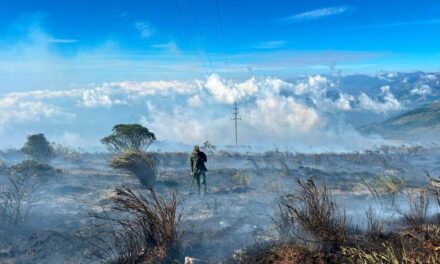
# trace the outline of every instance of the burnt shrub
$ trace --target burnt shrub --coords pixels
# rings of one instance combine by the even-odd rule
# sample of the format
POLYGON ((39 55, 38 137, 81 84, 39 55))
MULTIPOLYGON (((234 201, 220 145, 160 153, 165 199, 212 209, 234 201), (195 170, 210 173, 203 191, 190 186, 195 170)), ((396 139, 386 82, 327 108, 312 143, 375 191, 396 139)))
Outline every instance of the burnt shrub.
POLYGON ((177 195, 174 191, 170 197, 159 196, 153 189, 149 189, 146 194, 141 194, 125 187, 115 189, 115 194, 112 199, 113 205, 110 209, 110 211, 100 215, 95 215, 98 219, 103 220, 103 224, 98 224, 93 230, 100 235, 92 236, 95 241, 94 245, 98 249, 95 253, 95 257, 107 263, 123 264, 146 263, 181 263, 183 255, 181 220, 181 216, 177 211, 177 195))
POLYGON ((284 197, 283 205, 287 210, 293 222, 299 224, 299 227, 324 247, 325 250, 337 250, 340 246, 345 244, 348 239, 348 221, 345 214, 345 211, 341 209, 326 186, 318 187, 311 179, 305 182, 298 180, 298 190, 293 194, 289 194, 284 197))
POLYGON ((34 160, 26 160, 8 168, 4 168, 5 180, 0 185, 0 221, 6 230, 8 225, 18 225, 24 223, 29 216, 34 203, 38 200, 38 191, 42 185, 52 178, 59 175, 63 172, 47 164, 41 164, 34 160))
POLYGON ((111 160, 110 165, 112 168, 126 171, 132 174, 138 178, 142 185, 148 188, 154 188, 157 176, 157 172, 156 163, 153 156, 141 151, 127 151, 118 156, 115 157, 111 160))
POLYGON ((21 177, 27 177, 25 178, 31 177, 36 178, 40 180, 46 180, 52 178, 61 174, 62 170, 54 168, 53 166, 46 164, 40 163, 34 160, 25 160, 18 164, 14 165, 10 167, 11 176, 17 175, 21 175, 21 177))

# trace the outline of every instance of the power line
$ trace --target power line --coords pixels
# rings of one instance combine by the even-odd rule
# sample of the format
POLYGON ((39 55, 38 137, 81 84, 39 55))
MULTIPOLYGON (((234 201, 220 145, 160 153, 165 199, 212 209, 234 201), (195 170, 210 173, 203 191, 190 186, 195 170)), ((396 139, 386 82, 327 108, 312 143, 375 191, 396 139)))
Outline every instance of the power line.
POLYGON ((214 0, 215 2, 215 6, 218 22, 219 29, 219 33, 223 49, 224 57, 227 68, 227 72, 229 73, 230 72, 228 58, 227 54, 226 49, 224 38, 224 34, 223 29, 221 16, 220 14, 218 0, 214 0))
MULTIPOLYGON (((188 1, 191 11, 197 30, 200 37, 201 38, 203 39, 203 34, 201 30, 200 25, 198 21, 194 6, 192 3, 192 0, 188 0, 188 1)), ((208 51, 201 49, 206 52, 206 56, 208 59, 209 64, 213 72, 215 72, 215 69, 212 63, 211 57, 209 55, 208 51)), ((229 71, 229 66, 227 58, 227 53, 226 55, 224 42, 223 40, 223 48, 226 60, 226 64, 228 68, 228 73, 229 71)), ((219 20, 220 26, 221 28, 221 19, 218 7, 218 2, 215 3, 217 3, 216 8, 217 6, 217 13, 216 11, 219 20)), ((229 111, 227 107, 223 105, 224 110, 223 111, 227 112, 229 111)), ((222 40, 224 39, 223 36, 223 32, 221 29, 221 36, 222 40)))
MULTIPOLYGON (((192 3, 192 0, 188 0, 189 5, 191 10, 192 15, 196 25, 197 30, 201 40, 205 39, 204 38, 204 37, 201 30, 197 17, 194 7, 192 3)), ((212 72, 215 72, 215 70, 213 66, 212 61, 209 55, 208 51, 204 50, 206 54, 207 59, 208 57, 208 62, 210 66, 212 72)))
MULTIPOLYGON (((198 46, 196 44, 189 28, 189 24, 187 22, 180 6, 178 0, 175 0, 175 2, 176 8, 183 23, 188 36, 193 46, 196 50, 197 55, 204 70, 206 75, 209 75, 207 68, 200 53, 199 52, 198 46)), ((198 25, 197 19, 195 15, 194 9, 190 1, 190 7, 193 13, 194 19, 196 23, 197 28, 198 26, 199 34, 201 34, 201 31, 199 26, 198 25)), ((205 96, 203 89, 198 89, 198 93, 203 97, 205 96)), ((227 106, 223 106, 225 112, 229 112, 229 110, 225 107, 227 106)))
POLYGON ((183 23, 186 31, 193 46, 196 50, 197 55, 204 70, 207 75, 208 75, 208 71, 199 52, 197 45, 196 45, 191 33, 191 32, 189 29, 188 23, 186 21, 184 16, 183 15, 182 11, 178 2, 178 0, 175 0, 176 8, 183 23))

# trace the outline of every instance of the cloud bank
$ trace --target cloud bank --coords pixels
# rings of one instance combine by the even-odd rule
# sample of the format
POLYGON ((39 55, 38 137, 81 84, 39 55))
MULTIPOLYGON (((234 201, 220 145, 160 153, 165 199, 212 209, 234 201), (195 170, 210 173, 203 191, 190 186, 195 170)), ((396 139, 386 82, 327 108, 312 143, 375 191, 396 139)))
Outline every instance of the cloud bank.
MULTIPOLYGON (((354 145, 345 138, 354 138, 362 143, 363 147, 380 144, 377 139, 372 140, 361 137, 352 127, 339 120, 335 123, 335 117, 342 113, 367 113, 386 114, 403 109, 404 105, 393 94, 388 86, 383 86, 376 96, 372 97, 364 93, 357 95, 339 91, 336 81, 320 75, 311 76, 290 82, 274 77, 253 77, 241 81, 225 79, 215 73, 204 79, 195 79, 190 81, 164 80, 140 82, 133 81, 111 82, 64 90, 40 90, 0 94, 0 126, 3 130, 17 126, 56 120, 68 120, 71 131, 64 131, 56 137, 69 142, 78 141, 78 136, 86 130, 105 131, 109 131, 116 122, 139 122, 151 129, 159 140, 173 141, 191 144, 209 140, 218 145, 229 145, 234 143, 233 124, 231 120, 232 104, 238 102, 242 119, 239 123, 240 143, 249 146, 284 147, 300 149, 309 148, 320 148, 331 145, 340 149, 350 149, 354 145), (84 127, 83 123, 91 123, 90 127, 84 127)), ((105 134, 96 133, 97 139, 105 134)))

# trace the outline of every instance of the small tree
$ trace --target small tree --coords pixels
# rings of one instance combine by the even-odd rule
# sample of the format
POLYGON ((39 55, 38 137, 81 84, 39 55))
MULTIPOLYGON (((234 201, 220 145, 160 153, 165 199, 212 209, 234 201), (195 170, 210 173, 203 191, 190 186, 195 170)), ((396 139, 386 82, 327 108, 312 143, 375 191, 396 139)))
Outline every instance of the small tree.
POLYGON ((42 163, 46 163, 50 161, 50 160, 53 156, 53 150, 50 144, 45 137, 44 134, 35 134, 27 136, 27 141, 21 150, 24 154, 28 156, 34 160, 42 163))
POLYGON ((155 184, 157 172, 155 158, 151 155, 144 152, 155 139, 155 135, 146 128, 137 124, 121 124, 113 126, 112 134, 100 140, 102 143, 107 146, 110 151, 119 152, 119 155, 114 157, 109 164, 112 168, 126 171, 136 176, 140 181, 142 185, 153 190, 155 184))
POLYGON ((108 136, 101 139, 101 143, 107 146, 110 151, 118 152, 122 152, 130 150, 133 151, 137 151, 146 150, 156 138, 155 139, 155 135, 146 128, 138 124, 119 124, 114 126, 112 130, 112 134, 108 136))

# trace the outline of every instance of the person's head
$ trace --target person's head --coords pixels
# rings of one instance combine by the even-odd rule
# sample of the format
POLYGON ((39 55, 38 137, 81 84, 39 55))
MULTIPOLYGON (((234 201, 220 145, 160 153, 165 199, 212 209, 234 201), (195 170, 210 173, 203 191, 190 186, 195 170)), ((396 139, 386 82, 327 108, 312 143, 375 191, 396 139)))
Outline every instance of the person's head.
POLYGON ((193 149, 194 152, 199 152, 199 146, 197 145, 195 145, 193 149))

